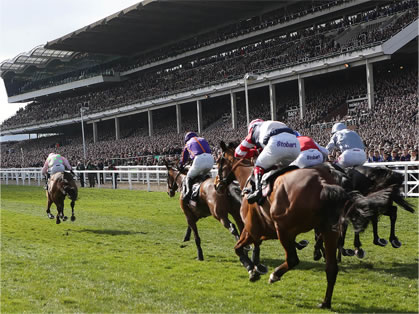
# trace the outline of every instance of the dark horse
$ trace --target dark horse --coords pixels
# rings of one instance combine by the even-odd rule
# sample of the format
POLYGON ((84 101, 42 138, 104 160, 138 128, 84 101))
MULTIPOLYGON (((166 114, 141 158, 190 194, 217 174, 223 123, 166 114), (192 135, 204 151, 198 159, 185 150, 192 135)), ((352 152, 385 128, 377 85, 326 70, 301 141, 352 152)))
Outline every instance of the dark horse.
POLYGON ((46 192, 47 200, 47 214, 50 219, 54 219, 54 215, 51 214, 50 208, 52 203, 55 203, 57 210, 56 222, 57 224, 61 223, 60 218, 64 221, 67 221, 67 216, 64 215, 64 201, 67 194, 71 200, 71 204, 72 212, 71 221, 75 221, 76 218, 74 214, 74 206, 77 199, 78 194, 78 190, 75 182, 71 173, 67 172, 59 172, 52 175, 49 181, 48 188, 46 192))
MULTIPOLYGON (((379 214, 389 216, 391 225, 389 240, 391 244, 394 248, 398 248, 402 245, 395 233, 395 227, 397 216, 397 206, 393 206, 393 202, 399 205, 405 210, 413 213, 415 209, 405 200, 401 194, 401 188, 403 184, 403 175, 385 167, 376 167, 358 166, 345 170, 349 181, 348 188, 359 191, 362 195, 367 196, 372 193, 391 187, 391 192, 389 200, 380 210, 379 214)), ((341 251, 344 256, 355 255, 360 258, 364 258, 364 253, 358 232, 355 232, 354 243, 355 251, 351 250, 347 250, 343 248, 345 238, 346 228, 344 228, 341 251)), ((379 237, 378 232, 378 215, 374 215, 371 219, 373 230, 373 242, 375 245, 384 246, 388 243, 385 239, 379 237)))
MULTIPOLYGON (((280 280, 285 273, 295 267, 299 262, 295 245, 296 235, 315 229, 320 231, 325 244, 327 285, 326 294, 323 302, 320 306, 324 308, 330 308, 333 291, 337 276, 338 268, 336 258, 339 234, 338 230, 343 219, 349 219, 353 224, 356 230, 362 231, 365 224, 366 216, 371 215, 368 202, 360 211, 355 203, 348 207, 344 206, 350 198, 341 186, 335 184, 334 178, 326 168, 320 169, 300 169, 292 170, 281 175, 275 179, 272 192, 264 202, 262 206, 256 204, 249 204, 244 197, 241 208, 241 214, 244 219, 245 226, 238 242, 235 247, 235 251, 244 267, 249 271, 251 281, 261 278, 255 270, 255 263, 260 262, 249 259, 243 249, 244 245, 254 244, 258 247, 263 240, 274 239, 279 239, 286 253, 286 258, 283 264, 276 268, 270 276, 269 283, 273 283, 280 280)), ((233 172, 243 189, 247 183, 247 179, 252 169, 241 160, 234 157, 234 146, 227 147, 222 141, 223 158, 219 159, 218 166, 222 168, 225 178, 233 172)))
MULTIPOLYGON (((184 241, 189 241, 191 230, 193 231, 197 250, 197 256, 198 260, 204 260, 203 253, 200 243, 201 243, 196 223, 200 219, 211 215, 216 219, 238 240, 239 238, 239 232, 241 232, 243 228, 243 222, 240 216, 240 203, 233 197, 228 195, 226 191, 222 193, 218 193, 215 189, 213 178, 208 178, 200 185, 199 198, 197 204, 193 207, 190 203, 186 204, 180 197, 180 206, 182 209, 186 218, 188 225, 184 241), (228 213, 232 216, 236 223, 239 230, 238 232, 235 225, 228 219, 228 213)), ((166 167, 168 172, 168 177, 167 181, 168 193, 170 197, 174 197, 177 190, 182 184, 182 182, 186 174, 179 171, 177 167, 166 163, 166 167)))

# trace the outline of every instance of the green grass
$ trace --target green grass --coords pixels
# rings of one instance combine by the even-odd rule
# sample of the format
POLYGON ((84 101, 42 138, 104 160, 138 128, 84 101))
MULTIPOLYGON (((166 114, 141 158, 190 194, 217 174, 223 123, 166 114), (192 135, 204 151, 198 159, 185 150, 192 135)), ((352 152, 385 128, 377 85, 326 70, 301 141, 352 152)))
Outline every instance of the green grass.
MULTIPOLYGON (((233 252, 234 238, 212 216, 198 222, 205 262, 196 261, 195 241, 181 243, 187 226, 176 199, 170 199, 166 193, 122 190, 82 189, 76 205, 77 220, 73 223, 69 221, 57 225, 46 217, 44 191, 39 187, 2 185, 1 195, 1 313, 32 312, 260 312, 325 312, 316 308, 325 295, 326 281, 323 261, 315 262, 312 258, 314 237, 312 232, 299 236, 298 240, 305 238, 310 240, 310 246, 299 253, 301 263, 275 284, 268 285, 268 274, 256 283, 249 283, 247 273, 233 252)), ((337 312, 418 312, 418 215, 400 210, 398 216, 397 233, 404 246, 395 250, 389 245, 383 248, 372 245, 372 233, 370 229, 361 237, 367 256, 363 259, 345 258, 340 267, 331 308, 337 312)), ((283 261, 284 253, 279 241, 265 241, 261 248, 261 259, 271 270, 283 261)), ((387 238, 389 233, 389 218, 384 216, 379 223, 380 236, 387 238)), ((69 202, 66 201, 66 213, 69 217, 69 202)))

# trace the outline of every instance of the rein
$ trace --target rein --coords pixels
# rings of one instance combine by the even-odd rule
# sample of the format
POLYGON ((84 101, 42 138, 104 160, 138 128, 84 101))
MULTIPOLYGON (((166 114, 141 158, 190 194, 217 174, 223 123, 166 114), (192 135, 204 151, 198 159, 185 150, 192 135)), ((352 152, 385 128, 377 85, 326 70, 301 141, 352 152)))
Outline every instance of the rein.
POLYGON ((172 185, 170 186, 168 182, 168 187, 171 192, 176 192, 176 191, 178 188, 177 181, 178 177, 182 174, 179 170, 177 174, 178 175, 176 175, 172 185))
POLYGON ((216 188, 219 189, 217 188, 221 185, 229 186, 228 185, 234 181, 235 177, 234 171, 235 171, 238 166, 242 164, 245 160, 244 158, 236 159, 237 162, 235 164, 234 161, 230 172, 226 177, 227 178, 223 178, 222 173, 222 168, 223 164, 226 159, 225 157, 221 157, 221 160, 220 165, 218 170, 219 181, 216 188))

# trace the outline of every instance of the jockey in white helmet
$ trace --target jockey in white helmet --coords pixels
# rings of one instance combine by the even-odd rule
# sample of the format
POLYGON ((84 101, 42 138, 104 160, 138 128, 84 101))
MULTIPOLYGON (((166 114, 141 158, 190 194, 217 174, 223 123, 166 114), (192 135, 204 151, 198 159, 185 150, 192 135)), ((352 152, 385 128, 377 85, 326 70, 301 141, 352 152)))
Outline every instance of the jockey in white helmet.
POLYGON ((251 121, 248 127, 248 134, 235 151, 235 156, 241 158, 250 158, 254 156, 256 152, 261 151, 255 163, 254 171, 256 190, 247 196, 248 202, 253 203, 257 201, 261 195, 261 179, 266 169, 276 166, 283 168, 287 166, 296 159, 300 152, 300 144, 293 130, 287 127, 284 123, 277 121, 264 121, 261 119, 256 119, 251 121))
POLYGON ((367 157, 364 148, 364 144, 362 140, 358 134, 354 131, 347 129, 345 123, 340 122, 334 124, 332 128, 332 135, 331 139, 326 148, 331 153, 334 149, 338 149, 341 151, 341 155, 338 157, 337 164, 344 168, 354 166, 362 165, 367 161, 367 157))

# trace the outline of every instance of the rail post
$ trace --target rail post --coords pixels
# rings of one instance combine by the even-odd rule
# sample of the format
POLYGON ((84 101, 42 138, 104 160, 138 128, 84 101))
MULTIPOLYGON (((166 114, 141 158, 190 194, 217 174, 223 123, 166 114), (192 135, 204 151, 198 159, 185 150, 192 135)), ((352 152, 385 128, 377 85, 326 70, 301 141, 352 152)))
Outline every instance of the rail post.
POLYGON ((129 185, 129 189, 132 190, 132 185, 131 176, 131 172, 128 172, 128 179, 129 185))
POLYGON ((147 191, 150 192, 150 180, 149 173, 148 170, 146 174, 147 186, 147 191))

